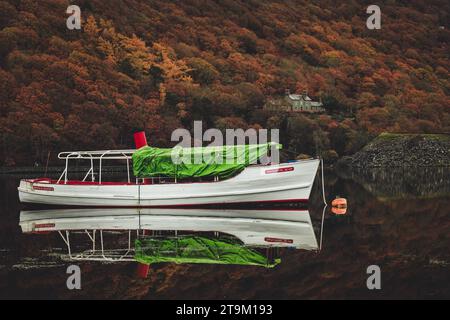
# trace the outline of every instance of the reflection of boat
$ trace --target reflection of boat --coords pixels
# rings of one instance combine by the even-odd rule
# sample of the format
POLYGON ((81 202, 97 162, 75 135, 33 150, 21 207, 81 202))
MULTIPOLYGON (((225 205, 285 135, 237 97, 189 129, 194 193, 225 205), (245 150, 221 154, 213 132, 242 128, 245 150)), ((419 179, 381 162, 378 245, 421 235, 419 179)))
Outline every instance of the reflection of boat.
POLYGON ((288 202, 307 202, 319 164, 319 159, 296 161, 282 164, 256 165, 256 160, 264 156, 273 144, 216 147, 199 151, 188 151, 196 148, 186 148, 184 152, 198 152, 202 157, 211 156, 212 150, 222 157, 231 154, 235 156, 234 163, 211 163, 180 165, 174 164, 167 149, 152 148, 145 145, 137 150, 117 150, 61 152, 58 157, 66 161, 65 169, 58 180, 45 178, 21 180, 18 189, 20 202, 57 205, 117 207, 150 207, 245 203, 288 202), (127 182, 114 182, 102 180, 102 168, 106 160, 126 162, 127 182), (68 179, 68 168, 69 160, 90 161, 90 167, 82 181, 68 179), (99 162, 98 181, 95 181, 94 160, 99 162), (133 171, 138 174, 134 180, 130 173, 130 161, 132 159, 133 171), (241 159, 238 154, 243 158, 255 161, 243 164, 236 161, 241 159))
POLYGON ((135 261, 135 249, 132 245, 133 241, 140 240, 140 244, 150 242, 155 245, 154 239, 172 243, 186 242, 186 237, 191 237, 188 242, 203 243, 214 241, 216 248, 218 243, 230 244, 231 238, 234 246, 260 249, 267 248, 289 247, 308 250, 317 250, 318 246, 308 210, 233 210, 193 209, 186 210, 176 209, 66 209, 57 210, 22 211, 20 215, 20 225, 23 233, 39 233, 58 232, 64 240, 68 248, 69 258, 78 260, 135 261), (71 239, 74 234, 86 234, 90 242, 89 249, 78 253, 73 250, 71 239), (126 239, 122 242, 113 242, 122 244, 122 249, 105 249, 105 242, 106 234, 123 235, 126 239))
POLYGON ((204 209, 155 209, 76 209, 54 210, 22 211, 20 217, 20 225, 23 233, 34 232, 40 232, 86 230, 152 230, 159 231, 184 230, 200 232, 209 231, 221 232, 233 235, 247 245, 269 245, 286 246, 307 249, 316 249, 317 245, 308 210, 226 210, 204 209))

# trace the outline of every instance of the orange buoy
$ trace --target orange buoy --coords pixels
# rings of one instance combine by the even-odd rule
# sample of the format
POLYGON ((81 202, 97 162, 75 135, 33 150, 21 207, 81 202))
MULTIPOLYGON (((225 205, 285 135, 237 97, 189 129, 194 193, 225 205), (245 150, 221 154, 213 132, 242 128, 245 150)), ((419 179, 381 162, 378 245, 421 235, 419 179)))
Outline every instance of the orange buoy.
POLYGON ((332 213, 334 213, 336 215, 345 215, 347 211, 347 208, 332 207, 331 209, 332 213))
POLYGON ((344 198, 335 197, 337 198, 332 201, 332 206, 331 211, 336 215, 345 215, 347 211, 347 200, 344 198))
POLYGON ((344 198, 337 198, 332 201, 332 207, 344 208, 345 207, 346 209, 347 205, 347 200, 344 198))

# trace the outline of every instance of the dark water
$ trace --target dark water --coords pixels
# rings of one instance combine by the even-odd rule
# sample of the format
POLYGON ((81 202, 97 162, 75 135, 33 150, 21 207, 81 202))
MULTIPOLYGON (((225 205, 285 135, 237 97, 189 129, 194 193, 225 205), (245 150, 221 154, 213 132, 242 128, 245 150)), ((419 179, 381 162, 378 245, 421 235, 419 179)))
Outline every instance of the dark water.
MULTIPOLYGON (((319 245, 322 231, 323 241, 321 250, 282 248, 267 249, 259 247, 254 250, 270 258, 281 258, 281 263, 272 268, 253 266, 160 263, 151 265, 147 279, 136 277, 137 262, 116 262, 70 261, 67 257, 67 248, 57 231, 46 234, 23 234, 19 224, 20 210, 24 209, 18 202, 16 189, 20 176, 1 176, 0 241, 0 298, 75 298, 214 299, 287 299, 404 298, 450 298, 450 182, 448 169, 404 169, 363 172, 335 173, 329 170, 326 174, 326 189, 328 202, 337 195, 348 198, 349 208, 345 216, 336 216, 327 208, 325 212, 322 230, 322 201, 319 182, 314 186, 308 211, 301 210, 311 217, 315 239, 319 245), (66 268, 72 264, 80 265, 82 290, 68 290, 66 268), (371 265, 378 265, 381 271, 381 290, 367 289, 367 268, 371 265)), ((112 232, 108 237, 109 246, 126 247, 127 235, 112 232)), ((81 250, 87 248, 82 240, 74 240, 74 249, 81 250)), ((155 230, 150 235, 167 236, 168 232, 155 230)), ((269 224, 266 229, 268 235, 276 233, 269 224)), ((211 233, 202 231, 200 235, 211 237, 211 233)), ((286 239, 300 234, 286 234, 286 239)), ((272 214, 279 212, 277 207, 272 214)))

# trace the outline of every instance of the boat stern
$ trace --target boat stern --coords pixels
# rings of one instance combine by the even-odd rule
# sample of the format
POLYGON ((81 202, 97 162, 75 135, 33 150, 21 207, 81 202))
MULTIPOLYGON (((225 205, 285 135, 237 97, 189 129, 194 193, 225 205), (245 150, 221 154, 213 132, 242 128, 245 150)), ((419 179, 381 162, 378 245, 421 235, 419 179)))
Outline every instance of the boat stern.
POLYGON ((39 179, 21 179, 18 188, 18 193, 20 202, 26 202, 30 203, 42 202, 37 200, 37 196, 48 193, 54 191, 54 187, 50 186, 52 180, 45 178, 41 178, 39 179))

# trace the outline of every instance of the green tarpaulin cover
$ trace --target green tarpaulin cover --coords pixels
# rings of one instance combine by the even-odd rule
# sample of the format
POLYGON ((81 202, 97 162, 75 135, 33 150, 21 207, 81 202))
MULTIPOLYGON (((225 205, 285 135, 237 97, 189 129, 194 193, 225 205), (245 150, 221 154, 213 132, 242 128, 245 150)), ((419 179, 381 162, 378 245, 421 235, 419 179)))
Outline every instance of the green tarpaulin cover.
POLYGON ((162 176, 176 178, 192 178, 212 176, 216 176, 220 178, 226 178, 243 170, 246 166, 256 163, 258 159, 267 154, 273 144, 277 149, 282 148, 280 144, 272 143, 265 144, 220 146, 213 147, 175 148, 157 148, 146 146, 139 149, 132 154, 134 176, 139 177, 155 177, 162 176))
POLYGON ((275 259, 272 263, 265 256, 258 252, 233 241, 229 239, 222 238, 214 239, 198 236, 186 236, 188 237, 155 239, 156 238, 140 239, 135 240, 135 260, 144 264, 150 264, 163 262, 188 263, 221 264, 246 265, 263 266, 269 268, 281 263, 281 259, 275 259))

